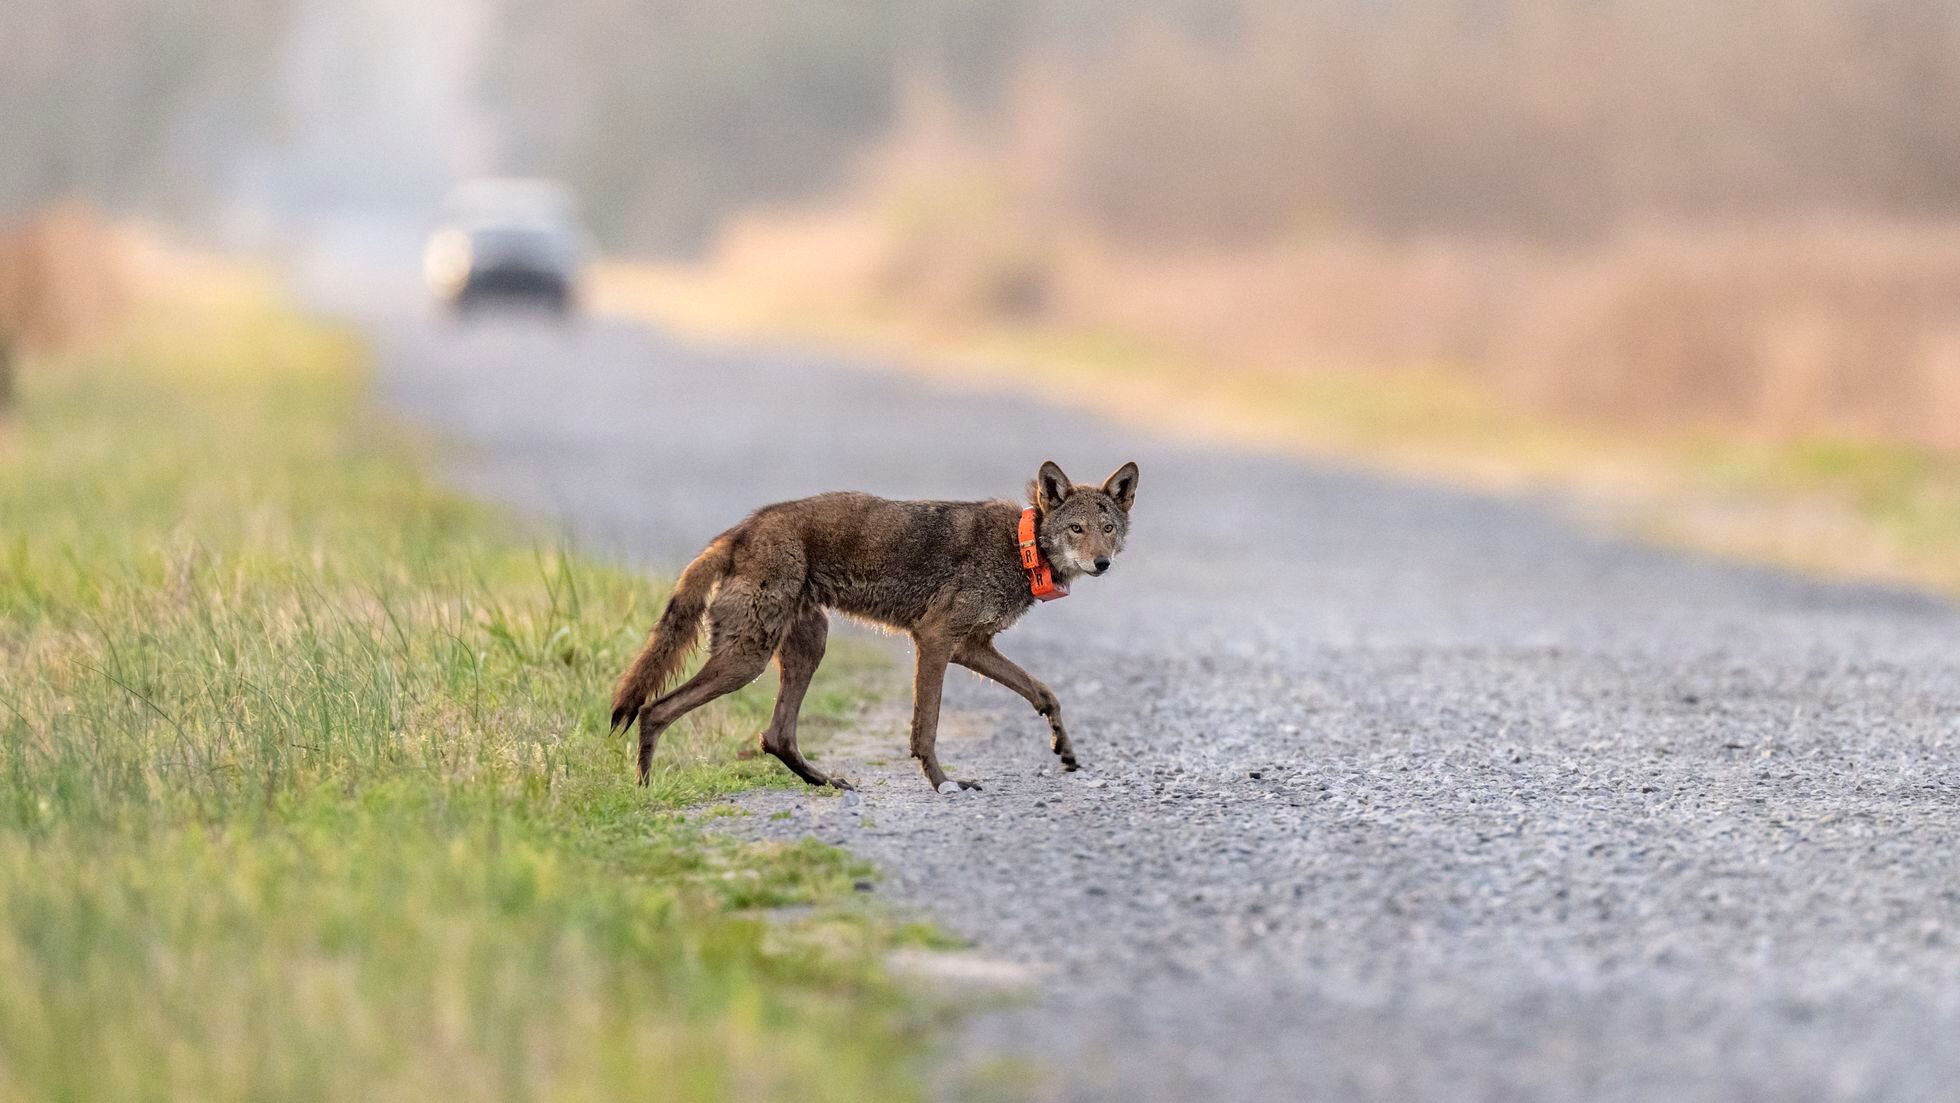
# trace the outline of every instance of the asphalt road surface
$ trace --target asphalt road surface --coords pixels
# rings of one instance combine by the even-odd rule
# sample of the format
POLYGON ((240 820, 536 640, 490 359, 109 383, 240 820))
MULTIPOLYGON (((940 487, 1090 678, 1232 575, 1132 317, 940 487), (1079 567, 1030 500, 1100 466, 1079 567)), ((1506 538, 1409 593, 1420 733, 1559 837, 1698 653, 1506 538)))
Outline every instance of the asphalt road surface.
POLYGON ((786 350, 702 351, 629 325, 405 322, 376 328, 395 405, 462 444, 453 474, 463 488, 555 521, 588 546, 672 567, 756 504, 850 487, 903 497, 1015 497, 1044 457, 1087 482, 1134 457, 1143 472, 1129 549, 1110 574, 1032 612, 1000 645, 1059 692, 1085 771, 1058 775, 1039 719, 1007 691, 961 674, 950 681, 942 759, 986 791, 938 797, 906 758, 902 710, 812 757, 863 786, 859 801, 794 791, 762 797, 751 830, 809 834, 850 847, 887 871, 877 890, 974 940, 978 953, 1039 978, 1035 996, 974 1018, 947 1054, 941 1089, 953 1097, 1006 1067, 1040 1098, 1135 1100, 1787 1100, 1960 1098, 1960 771, 1960 614, 1936 599, 1893 590, 1829 585, 1592 536, 1530 507, 1267 455, 1173 442, 1020 396, 939 388, 872 367, 786 350))

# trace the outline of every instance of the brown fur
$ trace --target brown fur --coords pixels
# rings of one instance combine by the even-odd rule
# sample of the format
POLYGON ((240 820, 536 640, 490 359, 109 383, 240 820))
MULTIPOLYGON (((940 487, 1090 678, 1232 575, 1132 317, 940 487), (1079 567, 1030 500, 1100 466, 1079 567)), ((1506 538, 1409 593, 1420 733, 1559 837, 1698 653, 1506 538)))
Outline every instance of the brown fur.
MULTIPOLYGON (((1020 506, 1010 502, 891 501, 860 493, 838 492, 764 507, 714 540, 683 572, 645 647, 618 683, 611 713, 615 729, 639 726, 638 780, 646 784, 659 735, 684 714, 755 679, 774 656, 780 671, 778 698, 761 746, 809 784, 850 787, 813 767, 797 750, 796 726, 801 700, 824 654, 828 610, 911 634, 917 652, 911 749, 935 789, 947 780, 934 751, 945 665, 956 662, 1015 691, 1049 721, 1053 749, 1067 770, 1077 765, 1053 691, 996 651, 992 641, 1034 604, 1015 546, 1020 506), (709 657, 697 675, 670 692, 663 692, 695 643, 704 614, 710 625, 709 657)), ((1028 492, 1038 515, 1037 539, 1063 584, 1082 574, 1100 574, 1123 546, 1137 484, 1137 466, 1127 463, 1099 486, 1072 484, 1057 465, 1044 462, 1028 492)))

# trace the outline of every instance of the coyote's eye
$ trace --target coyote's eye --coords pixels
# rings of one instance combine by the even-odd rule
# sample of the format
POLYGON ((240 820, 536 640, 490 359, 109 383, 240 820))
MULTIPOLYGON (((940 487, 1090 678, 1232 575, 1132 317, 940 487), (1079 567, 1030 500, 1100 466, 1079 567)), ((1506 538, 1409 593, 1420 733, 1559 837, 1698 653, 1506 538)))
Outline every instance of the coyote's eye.
POLYGON ((1105 524, 1102 531, 1106 534, 1113 533, 1116 527, 1112 524, 1105 524))
POLYGON ((1084 529, 1082 525, 1078 523, 1071 523, 1069 527, 1070 532, 1078 535, 1083 533, 1084 529))

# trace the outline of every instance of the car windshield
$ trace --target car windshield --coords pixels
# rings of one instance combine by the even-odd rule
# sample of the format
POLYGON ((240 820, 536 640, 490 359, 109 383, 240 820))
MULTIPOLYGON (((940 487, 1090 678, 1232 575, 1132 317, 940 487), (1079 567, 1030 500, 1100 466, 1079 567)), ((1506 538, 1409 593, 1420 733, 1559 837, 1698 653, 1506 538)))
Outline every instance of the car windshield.
POLYGON ((566 235, 547 227, 530 225, 500 225, 475 228, 469 233, 473 250, 481 255, 510 256, 544 256, 559 257, 570 251, 566 235))

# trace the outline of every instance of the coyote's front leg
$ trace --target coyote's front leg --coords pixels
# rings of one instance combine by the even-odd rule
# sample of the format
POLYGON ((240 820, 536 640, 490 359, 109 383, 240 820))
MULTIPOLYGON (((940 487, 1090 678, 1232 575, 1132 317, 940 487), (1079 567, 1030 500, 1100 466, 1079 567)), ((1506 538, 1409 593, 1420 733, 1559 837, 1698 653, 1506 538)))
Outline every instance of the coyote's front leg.
POLYGON ((1051 746, 1065 770, 1073 771, 1079 767, 1063 723, 1060 702, 1051 689, 998 651, 990 639, 968 642, 954 654, 953 661, 1012 690, 1024 698, 1048 721, 1052 735, 1051 746))
MULTIPOLYGON (((915 636, 916 661, 914 711, 911 734, 911 752, 920 762, 932 787, 941 791, 949 780, 938 762, 936 754, 936 730, 939 717, 945 669, 953 649, 942 640, 927 636, 915 636)), ((980 789, 978 782, 956 779, 955 784, 962 789, 980 789)))

